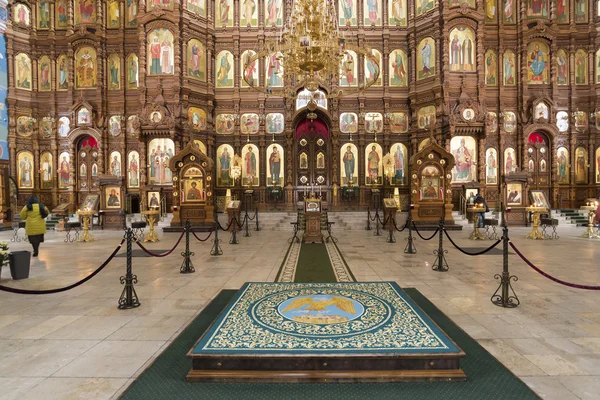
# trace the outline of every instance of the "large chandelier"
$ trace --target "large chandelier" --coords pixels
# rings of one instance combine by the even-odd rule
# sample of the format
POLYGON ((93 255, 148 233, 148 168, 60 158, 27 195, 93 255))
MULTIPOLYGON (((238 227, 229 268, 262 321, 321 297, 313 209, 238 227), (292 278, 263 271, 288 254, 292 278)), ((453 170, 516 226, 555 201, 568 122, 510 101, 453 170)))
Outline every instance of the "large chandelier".
MULTIPOLYGON (((294 0, 293 10, 286 24, 276 36, 267 39, 252 56, 247 57, 244 61, 243 80, 248 87, 263 93, 268 97, 272 96, 295 99, 302 88, 306 89, 313 94, 321 87, 327 88, 327 98, 338 98, 362 92, 377 82, 380 77, 380 60, 372 52, 371 47, 363 43, 359 45, 339 32, 334 0, 294 0), (265 83, 261 85, 252 75, 260 59, 266 59, 265 83), (364 59, 369 73, 363 81, 358 80, 358 61, 364 59)), ((309 105, 315 105, 312 100, 309 105)))

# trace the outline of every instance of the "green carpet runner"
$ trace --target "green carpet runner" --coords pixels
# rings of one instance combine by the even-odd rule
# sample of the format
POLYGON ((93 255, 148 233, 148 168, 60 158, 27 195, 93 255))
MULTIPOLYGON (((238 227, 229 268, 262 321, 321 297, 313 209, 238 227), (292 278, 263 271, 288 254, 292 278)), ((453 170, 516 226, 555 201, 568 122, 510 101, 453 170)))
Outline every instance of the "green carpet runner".
POLYGON ((337 282, 329 256, 328 251, 324 243, 302 243, 298 260, 294 282, 301 282, 305 283, 312 282, 337 282))

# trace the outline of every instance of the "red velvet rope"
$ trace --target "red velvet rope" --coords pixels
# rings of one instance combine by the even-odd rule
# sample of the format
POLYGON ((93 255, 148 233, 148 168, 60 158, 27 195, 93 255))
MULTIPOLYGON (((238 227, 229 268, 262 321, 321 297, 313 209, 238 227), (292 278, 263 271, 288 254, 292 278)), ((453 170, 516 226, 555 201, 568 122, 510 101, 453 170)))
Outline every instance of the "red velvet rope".
POLYGON ((157 253, 153 253, 147 249, 138 241, 135 242, 142 250, 148 254, 153 257, 165 257, 171 254, 177 247, 181 241, 185 233, 185 230, 181 235, 174 247, 170 250, 166 252, 158 254, 157 253))
POLYGON ((543 276, 555 282, 566 286, 580 289, 591 290, 600 290, 600 286, 596 286, 584 285, 576 284, 564 281, 554 277, 546 273, 534 265, 526 258, 523 255, 516 247, 512 242, 508 242, 513 249, 527 265, 543 276))
POLYGON ((125 241, 125 239, 123 239, 117 247, 104 263, 87 277, 75 283, 65 287, 55 289, 45 290, 33 290, 19 289, 0 285, 0 291, 4 291, 19 294, 31 294, 35 295, 46 294, 50 294, 62 292, 69 290, 81 285, 91 279, 96 275, 109 264, 110 261, 114 258, 121 248, 125 241))
POLYGON ((198 241, 203 242, 207 241, 211 236, 214 231, 214 229, 210 231, 208 236, 204 239, 200 239, 192 229, 191 231, 194 236, 198 241))

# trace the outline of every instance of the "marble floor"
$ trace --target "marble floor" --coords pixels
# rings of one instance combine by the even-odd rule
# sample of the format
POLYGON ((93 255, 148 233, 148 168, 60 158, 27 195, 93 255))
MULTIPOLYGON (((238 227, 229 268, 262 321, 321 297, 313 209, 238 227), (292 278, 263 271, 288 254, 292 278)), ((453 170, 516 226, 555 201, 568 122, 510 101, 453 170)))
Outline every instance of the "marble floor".
MULTIPOLYGON (((122 290, 118 278, 125 273, 125 258, 115 258, 101 273, 85 284, 67 292, 40 296, 0 293, 0 399, 115 399, 153 360, 221 289, 238 289, 245 281, 273 281, 286 252, 291 232, 262 230, 248 238, 240 237, 238 246, 222 242, 223 256, 210 257, 211 243, 192 241, 196 274, 183 275, 178 272, 181 262, 180 250, 165 258, 133 258, 133 269, 140 282, 135 286, 142 306, 131 310, 117 310, 117 302, 122 290)), ((515 309, 505 309, 494 306, 489 299, 499 283, 492 277, 502 268, 502 255, 467 256, 448 246, 447 258, 450 269, 445 274, 431 270, 437 241, 416 240, 417 255, 403 254, 406 233, 396 234, 396 244, 386 244, 386 235, 374 236, 372 231, 357 229, 334 233, 339 239, 338 245, 358 281, 396 281, 403 287, 417 288, 507 367, 545 399, 600 399, 600 292, 574 289, 559 285, 538 274, 527 266, 513 253, 510 257, 511 272, 520 278, 513 284, 522 305, 515 309)), ((85 277, 101 264, 120 242, 122 231, 93 231, 96 241, 92 243, 64 243, 64 233, 48 232, 38 259, 32 259, 30 279, 12 282, 8 267, 1 271, 1 284, 30 289, 46 289, 64 286, 85 277)), ((600 285, 600 240, 578 239, 585 229, 561 225, 559 241, 533 241, 524 239, 527 228, 511 228, 510 238, 532 262, 558 278, 582 284, 600 285)), ((159 232, 161 242, 148 245, 151 250, 167 250, 175 243, 179 234, 159 232)), ((469 242, 467 230, 449 233, 458 244, 466 247, 487 246, 492 242, 469 242)), ((0 240, 9 241, 11 250, 31 249, 27 242, 11 243, 12 232, 0 232, 0 240)))

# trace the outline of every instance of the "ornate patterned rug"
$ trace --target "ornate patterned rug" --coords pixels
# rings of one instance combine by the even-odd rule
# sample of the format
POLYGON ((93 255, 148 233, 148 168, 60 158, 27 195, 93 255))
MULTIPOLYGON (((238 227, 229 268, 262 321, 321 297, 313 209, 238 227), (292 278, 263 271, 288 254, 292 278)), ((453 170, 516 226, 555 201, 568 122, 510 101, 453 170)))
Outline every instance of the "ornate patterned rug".
POLYGON ((190 357, 219 354, 270 355, 282 352, 290 356, 302 354, 342 354, 346 355, 405 354, 453 354, 459 356, 465 355, 453 342, 404 292, 395 282, 362 283, 246 283, 227 307, 189 353, 190 357))

